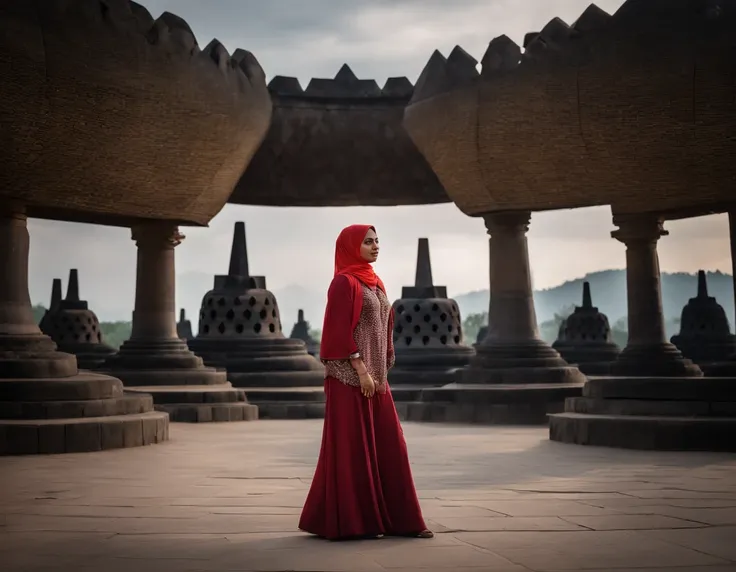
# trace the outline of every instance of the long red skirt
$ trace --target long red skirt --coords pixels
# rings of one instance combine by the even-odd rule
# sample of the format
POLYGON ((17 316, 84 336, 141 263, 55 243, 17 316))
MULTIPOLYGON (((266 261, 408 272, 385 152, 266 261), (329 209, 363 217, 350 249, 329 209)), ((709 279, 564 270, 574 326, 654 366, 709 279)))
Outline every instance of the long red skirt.
POLYGON ((406 444, 390 390, 383 394, 377 393, 370 399, 363 396, 359 388, 346 385, 330 376, 325 380, 326 408, 322 443, 315 475, 300 518, 299 529, 331 540, 378 535, 409 535, 419 533, 426 529, 413 481, 406 444))

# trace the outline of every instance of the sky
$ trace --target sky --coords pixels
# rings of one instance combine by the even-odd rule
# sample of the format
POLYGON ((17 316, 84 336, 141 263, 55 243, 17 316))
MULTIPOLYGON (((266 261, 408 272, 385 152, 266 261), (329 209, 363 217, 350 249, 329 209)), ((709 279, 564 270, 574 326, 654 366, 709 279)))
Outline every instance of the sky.
MULTIPOLYGON (((202 47, 216 36, 231 52, 240 47, 254 52, 270 80, 274 75, 297 76, 304 88, 312 77, 333 77, 343 63, 347 62, 360 79, 376 79, 381 86, 387 77, 406 76, 414 83, 435 48, 447 55, 458 44, 480 61, 490 39, 505 33, 520 45, 526 32, 537 31, 555 15, 571 24, 589 4, 588 0, 207 0, 138 0, 156 17, 168 10, 186 19, 202 47)), ((429 237, 435 284, 447 285, 450 296, 488 288, 488 238, 481 220, 467 217, 452 205, 370 208, 271 208, 228 205, 212 220, 208 228, 183 228, 186 238, 176 250, 178 305, 186 308, 189 315, 196 315, 201 297, 211 285, 211 276, 226 273, 234 222, 246 222, 251 274, 266 276, 269 288, 278 292, 295 287, 318 293, 325 292, 331 276, 335 237, 344 226, 361 222, 376 226, 383 250, 376 268, 394 297, 399 297, 401 286, 413 284, 418 238, 429 237)), ((30 285, 32 302, 48 304, 53 277, 67 278, 70 267, 79 269, 81 293, 102 320, 129 320, 133 308, 136 250, 128 229, 33 219, 28 223, 31 234, 30 285)), ((548 288, 597 270, 625 267, 625 247, 611 238, 611 213, 607 206, 533 214, 528 237, 534 288, 548 288)), ((668 272, 707 270, 731 271, 727 216, 718 215, 666 223, 670 235, 659 242, 661 269, 668 272)), ((621 4, 621 0, 600 0, 597 5, 612 14, 621 4)))

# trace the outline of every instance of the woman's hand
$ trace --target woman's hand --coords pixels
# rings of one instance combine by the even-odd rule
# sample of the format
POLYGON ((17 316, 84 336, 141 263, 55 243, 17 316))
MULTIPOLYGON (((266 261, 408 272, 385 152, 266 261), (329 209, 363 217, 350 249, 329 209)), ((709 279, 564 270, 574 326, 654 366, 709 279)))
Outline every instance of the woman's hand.
POLYGON ((366 371, 365 373, 359 376, 361 392, 367 398, 371 398, 374 394, 376 390, 376 385, 370 374, 366 371))

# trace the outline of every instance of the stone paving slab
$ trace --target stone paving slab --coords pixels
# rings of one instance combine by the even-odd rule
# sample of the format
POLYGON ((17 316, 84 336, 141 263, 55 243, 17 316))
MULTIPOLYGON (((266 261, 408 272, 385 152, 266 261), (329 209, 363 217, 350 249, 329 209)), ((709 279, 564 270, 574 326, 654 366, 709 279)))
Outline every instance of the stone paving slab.
POLYGON ((700 572, 736 571, 736 456, 727 454, 643 452, 577 447, 548 441, 546 428, 403 424, 426 520, 438 534, 433 540, 397 539, 329 543, 299 532, 295 527, 312 477, 321 436, 320 419, 203 426, 172 424, 170 442, 146 448, 56 456, 5 458, 0 465, 0 571, 5 572, 96 571, 129 572, 312 571, 459 571, 548 572, 575 570, 616 570, 700 572))

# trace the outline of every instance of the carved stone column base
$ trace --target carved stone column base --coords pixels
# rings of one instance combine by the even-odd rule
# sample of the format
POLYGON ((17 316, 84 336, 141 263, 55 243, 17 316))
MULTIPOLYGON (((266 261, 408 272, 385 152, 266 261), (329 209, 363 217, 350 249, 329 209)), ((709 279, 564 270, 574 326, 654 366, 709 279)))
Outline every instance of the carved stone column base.
POLYGON ((628 345, 619 355, 615 362, 611 366, 610 372, 612 376, 665 377, 701 377, 703 373, 699 366, 695 364, 690 360, 683 357, 681 353, 673 344, 665 342, 660 344, 646 345, 628 345))
POLYGON ((186 341, 177 338, 168 340, 129 340, 124 343, 119 352, 104 363, 102 368, 120 378, 130 392, 152 394, 156 411, 166 411, 174 422, 205 422, 248 421, 258 419, 258 408, 248 402, 244 392, 232 386, 225 371, 205 366, 202 359, 189 350, 186 341))
POLYGON ((57 351, 57 346, 49 337, 43 334, 34 322, 28 290, 28 266, 29 240, 26 217, 19 207, 14 213, 0 209, 0 455, 51 454, 73 452, 88 452, 145 445, 168 440, 168 414, 154 411, 150 396, 125 396, 121 380, 109 376, 78 370, 76 356, 57 351))
POLYGON ((585 385, 583 396, 566 400, 564 413, 550 415, 550 440, 583 445, 616 447, 632 449, 665 450, 736 451, 736 442, 733 437, 736 426, 736 385, 733 380, 708 377, 604 377, 590 379, 585 385))

